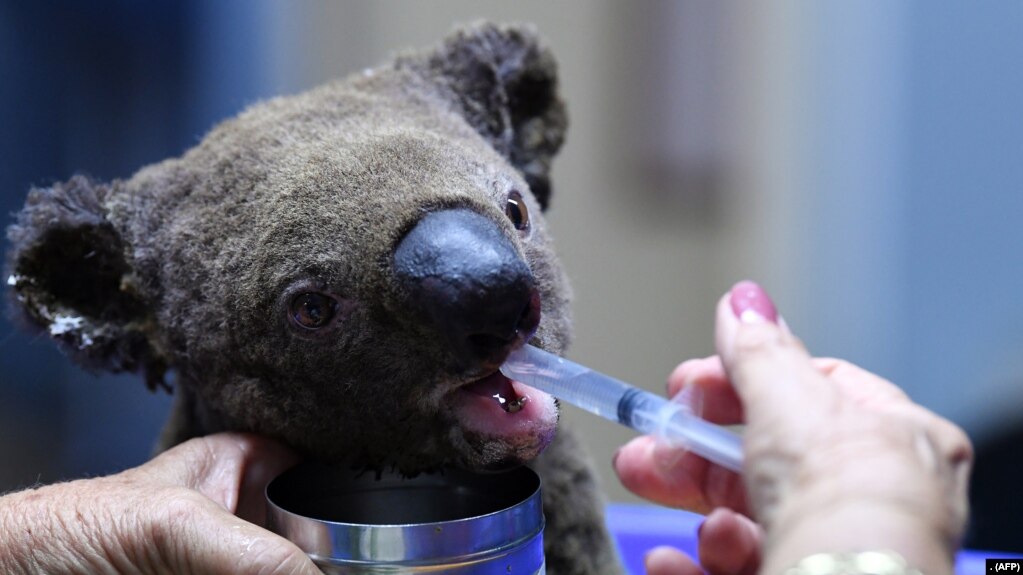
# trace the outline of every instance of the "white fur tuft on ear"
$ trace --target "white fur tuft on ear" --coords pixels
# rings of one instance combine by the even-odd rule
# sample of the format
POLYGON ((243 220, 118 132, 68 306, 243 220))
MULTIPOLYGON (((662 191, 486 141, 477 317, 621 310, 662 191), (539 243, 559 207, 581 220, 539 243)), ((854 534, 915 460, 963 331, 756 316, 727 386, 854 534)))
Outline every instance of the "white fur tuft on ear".
POLYGON ((133 284, 129 250, 115 226, 108 220, 104 200, 109 188, 79 176, 65 183, 31 190, 24 208, 18 215, 17 222, 7 229, 12 248, 8 256, 9 275, 6 282, 25 321, 58 341, 66 352, 87 368, 114 371, 144 371, 150 386, 161 385, 165 363, 154 351, 147 330, 153 326, 147 307, 133 284))

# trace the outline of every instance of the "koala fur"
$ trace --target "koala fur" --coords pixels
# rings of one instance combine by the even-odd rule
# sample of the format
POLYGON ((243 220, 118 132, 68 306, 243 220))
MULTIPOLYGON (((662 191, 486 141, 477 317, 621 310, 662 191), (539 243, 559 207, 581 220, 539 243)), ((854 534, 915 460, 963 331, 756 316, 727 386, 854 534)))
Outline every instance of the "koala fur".
POLYGON ((539 323, 528 341, 553 352, 562 353, 571 338, 570 291, 540 214, 550 201, 549 166, 566 130, 566 113, 558 95, 555 62, 531 28, 480 23, 460 30, 432 49, 398 56, 393 62, 298 95, 265 101, 220 124, 186 154, 144 168, 128 179, 102 183, 77 176, 62 184, 32 190, 16 223, 10 227, 9 286, 29 323, 50 333, 76 361, 91 369, 139 372, 151 388, 174 388, 175 405, 160 442, 161 450, 193 437, 225 430, 251 431, 279 439, 311 458, 412 474, 451 465, 486 471, 528 462, 542 475, 547 526, 547 567, 552 574, 620 572, 612 544, 603 526, 600 497, 591 472, 569 430, 530 424, 507 436, 465 423, 453 390, 495 372, 502 358, 461 362, 429 323, 408 286, 395 280, 395 249, 427 214, 450 209, 481 216, 528 267, 539 302, 539 323), (336 315, 327 326, 310 332, 294 325, 296 294, 324 294, 336 315), (520 193, 530 219, 527 236, 507 214, 510 192, 520 193))

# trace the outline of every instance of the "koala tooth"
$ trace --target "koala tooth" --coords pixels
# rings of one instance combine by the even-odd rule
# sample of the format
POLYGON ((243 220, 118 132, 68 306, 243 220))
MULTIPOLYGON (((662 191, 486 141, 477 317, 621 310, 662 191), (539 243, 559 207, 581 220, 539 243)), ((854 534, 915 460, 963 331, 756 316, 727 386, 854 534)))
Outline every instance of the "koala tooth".
POLYGON ((524 405, 528 401, 528 397, 522 396, 510 401, 498 393, 491 396, 497 401, 504 411, 508 413, 516 413, 522 409, 524 405))
POLYGON ((511 413, 516 413, 522 409, 527 401, 529 397, 523 396, 512 401, 501 404, 506 412, 511 413))

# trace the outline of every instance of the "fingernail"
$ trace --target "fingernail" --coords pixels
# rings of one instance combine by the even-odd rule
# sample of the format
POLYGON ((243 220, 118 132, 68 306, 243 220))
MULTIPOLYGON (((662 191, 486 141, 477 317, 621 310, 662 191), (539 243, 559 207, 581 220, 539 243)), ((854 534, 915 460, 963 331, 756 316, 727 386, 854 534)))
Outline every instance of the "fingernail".
POLYGON ((619 457, 621 450, 621 448, 617 448, 612 457, 612 468, 616 470, 616 463, 619 457))
POLYGON ((730 293, 730 305, 735 316, 745 323, 754 323, 768 321, 776 324, 778 320, 777 310, 767 293, 757 284, 751 281, 741 281, 734 286, 730 293))
POLYGON ((704 520, 700 522, 697 528, 697 538, 701 538, 702 536, 702 532, 704 528, 706 522, 706 518, 704 520))

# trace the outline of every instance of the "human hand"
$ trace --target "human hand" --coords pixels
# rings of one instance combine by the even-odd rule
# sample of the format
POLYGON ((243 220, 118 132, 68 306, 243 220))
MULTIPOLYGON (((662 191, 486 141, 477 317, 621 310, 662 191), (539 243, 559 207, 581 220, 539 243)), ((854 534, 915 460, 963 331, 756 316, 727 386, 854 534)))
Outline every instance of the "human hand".
POLYGON ((7 573, 258 573, 262 575, 321 575, 311 560, 294 544, 258 526, 265 522, 266 512, 263 490, 268 481, 298 461, 295 453, 271 440, 248 434, 225 433, 194 439, 173 448, 141 466, 111 476, 67 482, 4 495, 0 502, 0 572, 7 573))
MULTIPOLYGON (((964 527, 966 515, 966 486, 973 449, 962 430, 909 400, 896 386, 873 374, 838 359, 811 359, 799 341, 784 327, 767 295, 755 284, 743 281, 720 301, 717 310, 716 356, 682 363, 669 378, 669 395, 691 385, 704 391, 704 417, 719 424, 747 423, 744 435, 745 460, 742 478, 695 456, 660 447, 647 437, 638 438, 619 450, 614 466, 624 485, 649 500, 704 512, 716 507, 728 507, 709 516, 700 532, 700 561, 713 574, 774 573, 813 552, 873 549, 893 549, 926 573, 951 573, 951 557, 964 527), (742 515, 757 518, 759 528, 742 515)), ((660 549, 649 557, 650 573, 685 572, 694 565, 678 555, 660 549)))

